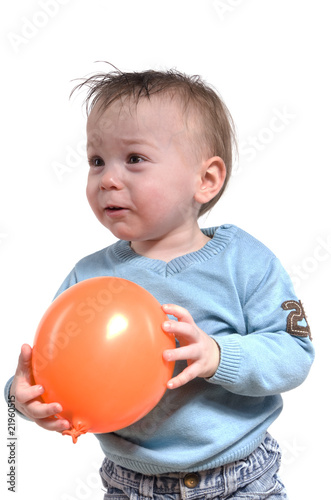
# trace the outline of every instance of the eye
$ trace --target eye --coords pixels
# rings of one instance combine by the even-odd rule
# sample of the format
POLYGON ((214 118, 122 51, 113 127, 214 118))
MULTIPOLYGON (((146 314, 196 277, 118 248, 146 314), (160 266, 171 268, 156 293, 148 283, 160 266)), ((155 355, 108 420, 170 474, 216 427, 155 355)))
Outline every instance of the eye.
POLYGON ((136 164, 144 161, 144 157, 143 159, 142 157, 138 155, 133 154, 129 156, 128 164, 129 163, 130 164, 136 164))
POLYGON ((91 167, 100 167, 104 166, 104 160, 103 162, 102 158, 96 156, 88 159, 88 162, 91 167))

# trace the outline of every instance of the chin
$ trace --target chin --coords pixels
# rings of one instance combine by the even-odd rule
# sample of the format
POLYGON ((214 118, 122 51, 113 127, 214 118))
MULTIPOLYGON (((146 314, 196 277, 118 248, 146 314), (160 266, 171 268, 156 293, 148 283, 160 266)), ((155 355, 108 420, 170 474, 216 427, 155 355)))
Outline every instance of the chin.
POLYGON ((132 233, 125 231, 117 230, 113 228, 110 228, 108 225, 104 224, 104 226, 112 233, 113 237, 114 235, 117 239, 127 241, 131 241, 134 236, 133 237, 132 233))

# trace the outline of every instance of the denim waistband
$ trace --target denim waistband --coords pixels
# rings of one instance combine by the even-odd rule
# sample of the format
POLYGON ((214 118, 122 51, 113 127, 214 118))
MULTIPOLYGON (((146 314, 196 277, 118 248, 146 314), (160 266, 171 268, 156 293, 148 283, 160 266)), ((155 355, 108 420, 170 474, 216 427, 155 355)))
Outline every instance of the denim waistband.
POLYGON ((183 498, 191 500, 201 498, 207 499, 215 497, 215 491, 225 496, 234 492, 262 476, 269 470, 273 469, 273 475, 279 469, 280 452, 278 443, 267 433, 264 440, 253 453, 244 459, 215 469, 197 472, 193 471, 189 472, 170 473, 151 476, 129 470, 117 465, 105 458, 100 471, 104 486, 111 486, 128 492, 134 490, 138 493, 135 498, 144 499, 161 498, 173 494, 177 494, 183 498))

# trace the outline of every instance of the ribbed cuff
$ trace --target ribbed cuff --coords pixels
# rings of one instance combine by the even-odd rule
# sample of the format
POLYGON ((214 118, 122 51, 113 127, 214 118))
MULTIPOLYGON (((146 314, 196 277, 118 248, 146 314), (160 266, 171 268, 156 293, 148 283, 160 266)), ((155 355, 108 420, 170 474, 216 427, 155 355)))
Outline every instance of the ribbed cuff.
POLYGON ((221 355, 220 356, 220 363, 216 372, 211 378, 207 379, 210 383, 218 384, 226 386, 237 383, 241 359, 241 349, 237 334, 235 334, 224 337, 211 336, 216 341, 220 348, 221 355))
POLYGON ((14 378, 14 376, 12 376, 7 382, 4 389, 4 396, 7 403, 9 402, 10 389, 14 378))

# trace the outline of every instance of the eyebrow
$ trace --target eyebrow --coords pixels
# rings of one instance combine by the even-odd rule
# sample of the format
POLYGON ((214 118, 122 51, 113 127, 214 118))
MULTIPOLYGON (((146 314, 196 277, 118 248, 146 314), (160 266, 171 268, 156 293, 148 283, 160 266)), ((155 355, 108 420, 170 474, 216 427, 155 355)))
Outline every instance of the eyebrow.
POLYGON ((148 146, 153 148, 157 147, 153 143, 143 138, 138 137, 135 137, 131 138, 127 138, 129 139, 123 138, 119 139, 119 142, 123 143, 125 145, 131 145, 135 144, 139 145, 139 144, 148 146))
MULTIPOLYGON (((120 138, 116 141, 127 146, 134 145, 145 145, 154 149, 158 148, 157 147, 156 145, 151 142, 147 140, 147 141, 143 138, 138 137, 135 137, 131 138, 120 138)), ((92 137, 92 140, 88 141, 86 146, 88 150, 91 147, 96 147, 102 144, 95 145, 95 137, 92 137)))

